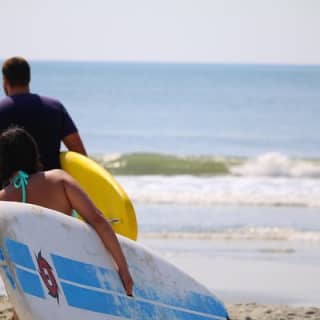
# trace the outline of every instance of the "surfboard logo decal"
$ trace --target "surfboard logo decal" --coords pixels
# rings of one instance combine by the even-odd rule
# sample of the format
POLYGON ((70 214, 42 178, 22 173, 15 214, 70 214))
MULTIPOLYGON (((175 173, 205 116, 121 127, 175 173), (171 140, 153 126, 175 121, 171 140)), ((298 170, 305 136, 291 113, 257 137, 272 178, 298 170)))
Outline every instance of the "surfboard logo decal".
POLYGON ((54 298, 57 299, 58 304, 59 302, 59 289, 54 275, 52 271, 52 268, 48 262, 43 257, 41 253, 41 251, 40 250, 37 256, 36 255, 37 262, 39 269, 39 273, 45 285, 48 290, 48 294, 54 298))

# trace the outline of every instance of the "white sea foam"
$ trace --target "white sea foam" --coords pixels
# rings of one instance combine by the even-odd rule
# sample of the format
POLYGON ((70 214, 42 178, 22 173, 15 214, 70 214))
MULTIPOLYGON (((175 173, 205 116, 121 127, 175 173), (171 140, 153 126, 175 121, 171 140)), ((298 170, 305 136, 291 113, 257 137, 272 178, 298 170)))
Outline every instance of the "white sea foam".
POLYGON ((241 228, 233 229, 232 228, 221 231, 209 232, 172 232, 168 231, 162 232, 143 232, 139 235, 145 238, 179 239, 210 240, 241 240, 274 241, 272 240, 281 241, 297 241, 320 242, 320 232, 314 231, 301 231, 289 228, 269 227, 245 227, 241 228))
POLYGON ((241 165, 232 167, 230 170, 234 175, 245 176, 260 176, 283 177, 311 177, 320 178, 320 164, 308 161, 298 160, 292 159, 280 153, 271 152, 258 156, 257 158, 248 160, 247 162, 241 165))
POLYGON ((232 176, 212 177, 182 176, 119 176, 117 178, 129 195, 132 200, 138 203, 164 203, 181 204, 206 205, 221 204, 226 205, 291 206, 320 207, 320 180, 315 178, 262 177, 251 176, 247 177, 232 176))

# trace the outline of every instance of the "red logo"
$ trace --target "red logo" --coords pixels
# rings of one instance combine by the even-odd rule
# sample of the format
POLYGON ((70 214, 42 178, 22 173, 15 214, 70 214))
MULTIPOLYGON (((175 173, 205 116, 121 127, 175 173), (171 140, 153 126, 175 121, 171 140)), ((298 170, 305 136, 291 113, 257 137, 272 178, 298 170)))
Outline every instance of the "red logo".
POLYGON ((48 262, 43 258, 40 251, 36 257, 39 269, 39 272, 42 279, 45 285, 48 290, 48 294, 54 298, 56 298, 58 303, 59 303, 59 291, 56 279, 52 271, 52 269, 48 262))

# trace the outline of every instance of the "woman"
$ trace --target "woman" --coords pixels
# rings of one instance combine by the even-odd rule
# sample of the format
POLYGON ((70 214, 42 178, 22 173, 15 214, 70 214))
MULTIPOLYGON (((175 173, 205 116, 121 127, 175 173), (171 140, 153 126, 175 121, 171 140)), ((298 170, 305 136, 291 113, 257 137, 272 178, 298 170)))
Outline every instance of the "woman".
POLYGON ((71 215, 72 210, 76 210, 82 217, 85 221, 93 227, 101 239, 105 247, 111 254, 118 268, 118 272, 126 291, 127 295, 132 295, 133 282, 128 267, 117 238, 114 233, 110 225, 103 217, 101 213, 94 205, 85 193, 74 179, 64 171, 58 169, 46 171, 41 171, 42 167, 39 158, 37 146, 33 138, 24 129, 17 127, 13 127, 8 129, 0 135, 0 177, 1 183, 6 181, 10 183, 5 188, 0 191, 0 200, 5 201, 22 201, 56 210, 67 215, 71 215))

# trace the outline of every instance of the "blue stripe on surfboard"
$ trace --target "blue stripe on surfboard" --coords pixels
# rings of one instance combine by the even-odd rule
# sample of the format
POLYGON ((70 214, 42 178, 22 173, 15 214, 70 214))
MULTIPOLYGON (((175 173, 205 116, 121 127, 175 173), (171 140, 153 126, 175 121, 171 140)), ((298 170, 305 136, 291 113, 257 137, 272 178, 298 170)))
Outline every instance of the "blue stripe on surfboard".
POLYGON ((25 293, 41 298, 45 298, 44 291, 42 286, 41 281, 38 275, 32 272, 26 271, 25 269, 21 269, 18 267, 16 267, 15 270, 16 275, 19 281, 21 287, 25 293))
POLYGON ((92 290, 61 282, 61 285, 66 299, 69 305, 77 308, 106 314, 110 314, 120 316, 120 311, 118 311, 117 305, 115 299, 115 297, 109 294, 99 291, 92 290))
POLYGON ((16 285, 14 279, 8 266, 6 265, 4 266, 2 266, 2 268, 6 277, 6 278, 13 289, 17 288, 16 287, 16 285))
POLYGON ((176 307, 190 310, 203 313, 214 314, 222 317, 226 317, 227 313, 224 307, 221 303, 210 296, 194 292, 188 292, 184 295, 183 299, 173 296, 160 295, 152 288, 148 287, 142 288, 136 286, 134 291, 136 296, 146 299, 151 300, 162 303, 172 306, 176 307))
MULTIPOLYGON (((200 311, 204 313, 209 313, 209 314, 214 311, 214 314, 219 316, 226 317, 228 316, 224 306, 218 300, 214 299, 210 296, 197 293, 193 292, 189 292, 186 296, 184 300, 182 308, 183 307, 188 306, 189 309, 200 311)), ((177 306, 181 304, 181 300, 177 299, 177 297, 174 297, 176 307, 177 306)))
MULTIPOLYGON (((22 289, 25 293, 42 298, 45 298, 44 292, 40 278, 37 273, 37 271, 31 255, 28 246, 20 242, 7 238, 6 237, 5 242, 9 257, 11 262, 15 264, 15 273, 22 289)), ((14 282, 12 277, 12 282, 9 278, 10 283, 14 282)), ((12 276, 10 272, 11 278, 12 276)))
MULTIPOLYGON (((104 289, 112 291, 118 294, 123 294, 125 293, 122 285, 119 279, 118 273, 110 269, 98 267, 94 265, 80 262, 75 260, 52 254, 51 257, 55 267, 58 277, 63 280, 79 285, 89 286, 98 289, 104 289)), ((227 312, 222 304, 211 296, 206 295, 193 292, 186 293, 183 299, 167 295, 157 291, 149 286, 141 287, 136 284, 134 289, 135 297, 172 306, 173 307, 181 308, 203 313, 214 314, 223 317, 227 317, 227 312)))
POLYGON ((101 288, 101 285, 97 276, 97 268, 93 265, 85 263, 80 263, 74 260, 62 257, 57 255, 51 254, 51 257, 55 267, 56 272, 59 278, 77 283, 82 285, 91 286, 97 288, 101 288))
POLYGON ((69 305, 80 309, 131 319, 137 319, 141 320, 148 319, 192 320, 211 320, 215 318, 212 314, 212 316, 201 315, 188 310, 182 310, 174 309, 169 306, 153 304, 148 301, 140 301, 135 298, 130 298, 123 296, 115 296, 108 293, 89 289, 76 286, 68 283, 62 282, 61 284, 66 299, 69 305))
POLYGON ((29 250, 28 246, 24 244, 8 238, 5 238, 5 242, 6 246, 11 262, 15 263, 15 264, 35 271, 36 269, 29 250))
POLYGON ((100 289, 105 289, 115 291, 124 294, 125 292, 122 285, 121 285, 119 277, 117 273, 111 269, 103 268, 90 264, 81 262, 53 254, 51 254, 51 258, 54 264, 55 268, 57 274, 60 279, 65 280, 79 284, 89 286, 100 289))
MULTIPOLYGON (((124 290, 119 278, 118 273, 111 269, 103 268, 90 264, 81 262, 67 258, 52 254, 51 256, 55 266, 59 278, 66 281, 95 288, 109 290, 119 294, 124 294, 124 290)), ((226 317, 227 313, 225 309, 221 303, 210 296, 192 292, 187 293, 183 299, 178 299, 155 290, 151 286, 141 287, 135 285, 135 296, 142 299, 148 300, 152 303, 156 302, 177 308, 181 308, 203 313, 214 314, 219 316, 226 317)), ((16 265, 36 271, 29 249, 26 245, 16 241, 7 238, 5 241, 10 258, 16 265)), ((37 275, 19 269, 18 273, 18 277, 22 287, 25 292, 43 298, 44 294, 40 279, 37 275)), ((144 312, 149 309, 147 307, 144 312)))
POLYGON ((0 261, 5 261, 5 259, 4 255, 3 250, 4 249, 0 248, 0 261))

